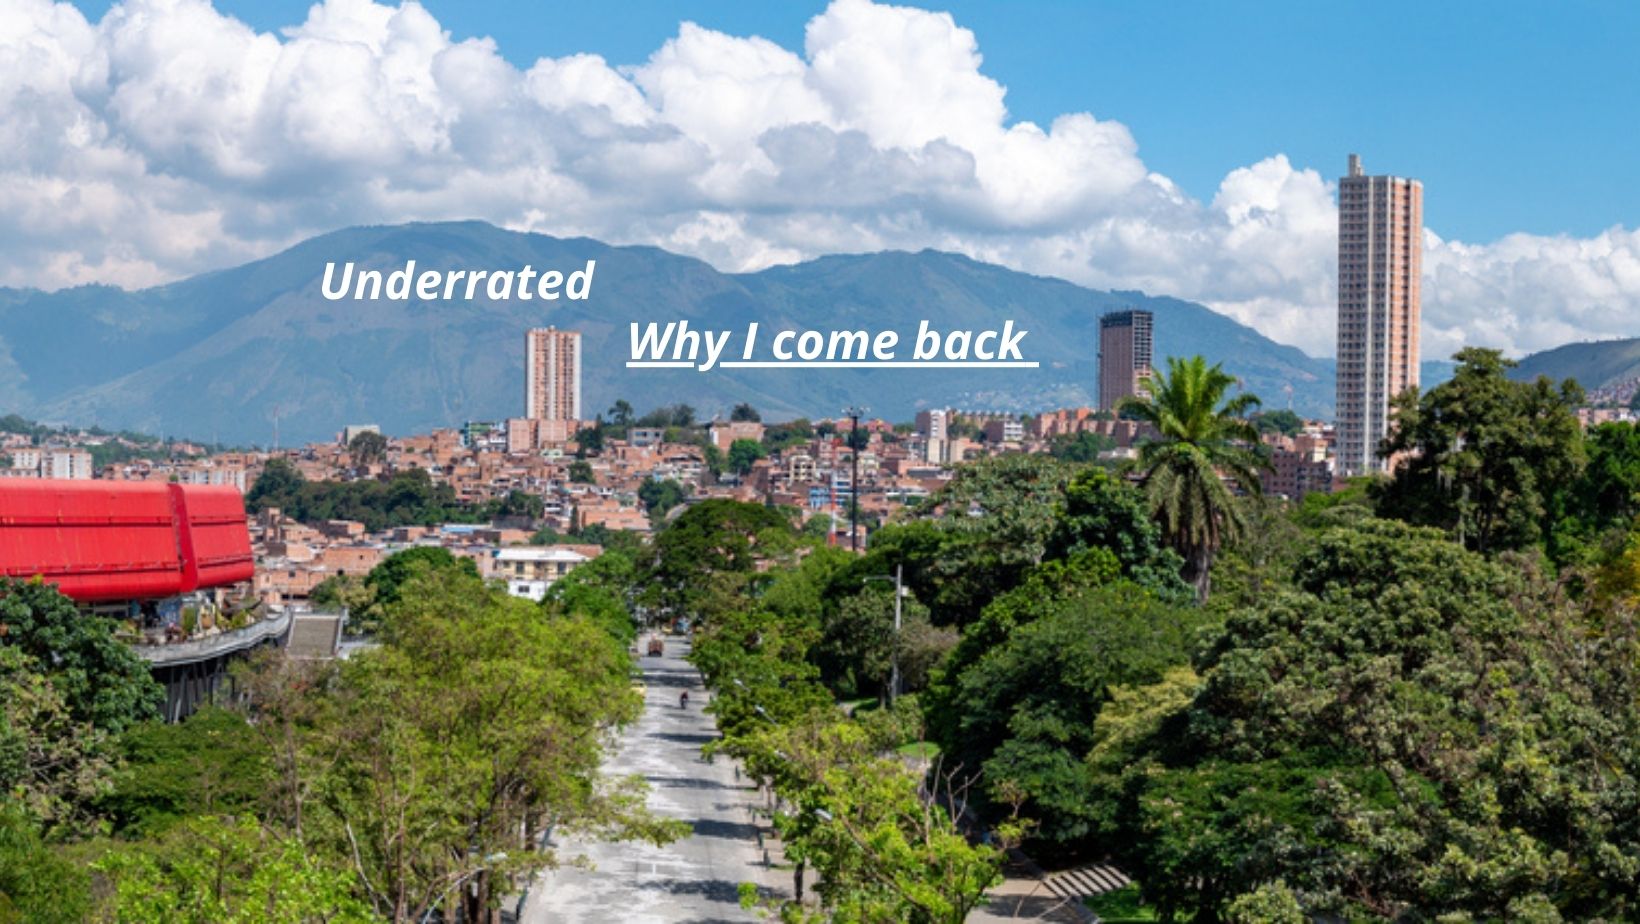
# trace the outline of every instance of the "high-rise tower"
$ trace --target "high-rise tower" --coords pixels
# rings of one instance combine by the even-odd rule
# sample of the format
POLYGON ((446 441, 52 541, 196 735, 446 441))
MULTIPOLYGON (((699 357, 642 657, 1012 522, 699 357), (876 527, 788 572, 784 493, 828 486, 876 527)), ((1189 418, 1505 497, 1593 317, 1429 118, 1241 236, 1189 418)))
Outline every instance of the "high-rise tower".
POLYGON ((1358 155, 1350 154, 1347 174, 1339 182, 1337 358, 1336 384, 1337 460, 1339 473, 1348 476, 1384 470, 1376 448, 1388 432, 1391 398, 1419 384, 1420 286, 1422 247, 1422 185, 1418 180, 1389 176, 1365 176, 1358 155))
POLYGON ((1112 410, 1123 397, 1139 395, 1141 380, 1150 374, 1153 361, 1153 313, 1143 310, 1127 310, 1103 314, 1100 323, 1099 365, 1099 402, 1101 409, 1112 410))
POLYGON ((529 330, 526 335, 526 418, 541 420, 580 420, 582 411, 581 394, 581 333, 574 331, 562 331, 550 328, 529 330))

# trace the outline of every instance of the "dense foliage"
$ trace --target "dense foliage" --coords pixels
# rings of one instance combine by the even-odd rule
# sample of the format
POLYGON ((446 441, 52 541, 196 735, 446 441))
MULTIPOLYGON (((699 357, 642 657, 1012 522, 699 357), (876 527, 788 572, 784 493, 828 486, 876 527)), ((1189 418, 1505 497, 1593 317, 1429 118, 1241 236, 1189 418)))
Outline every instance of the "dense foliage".
POLYGON ((435 484, 426 470, 418 468, 403 469, 384 479, 363 478, 350 481, 309 481, 288 461, 281 458, 270 459, 246 496, 246 509, 255 512, 274 507, 299 522, 314 523, 333 519, 359 521, 371 532, 397 526, 487 522, 498 516, 540 516, 541 499, 517 492, 483 504, 465 504, 459 501, 452 487, 444 483, 435 484))
POLYGON ((666 841, 683 832, 646 812, 641 781, 606 779, 598 772, 609 730, 634 718, 640 705, 629 687, 631 619, 618 592, 632 568, 617 554, 590 567, 541 607, 482 584, 469 562, 417 550, 385 561, 371 586, 383 612, 376 645, 330 665, 263 656, 238 677, 232 708, 206 708, 175 726, 148 721, 158 689, 134 653, 113 641, 110 626, 41 584, 5 584, 0 605, 0 921, 145 921, 327 924, 374 921, 479 920, 533 871, 567 860, 541 847, 536 835, 548 824, 597 836, 666 841))

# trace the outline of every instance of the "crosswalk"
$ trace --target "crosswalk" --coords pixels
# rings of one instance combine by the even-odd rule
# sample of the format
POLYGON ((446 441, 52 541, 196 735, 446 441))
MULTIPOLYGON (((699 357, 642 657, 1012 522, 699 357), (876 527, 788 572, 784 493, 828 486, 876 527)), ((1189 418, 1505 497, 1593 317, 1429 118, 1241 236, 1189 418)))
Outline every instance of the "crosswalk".
POLYGON ((1049 873, 1044 883, 1047 889, 1055 895, 1066 900, 1075 901, 1117 890, 1129 884, 1130 878, 1111 865, 1090 865, 1049 873))

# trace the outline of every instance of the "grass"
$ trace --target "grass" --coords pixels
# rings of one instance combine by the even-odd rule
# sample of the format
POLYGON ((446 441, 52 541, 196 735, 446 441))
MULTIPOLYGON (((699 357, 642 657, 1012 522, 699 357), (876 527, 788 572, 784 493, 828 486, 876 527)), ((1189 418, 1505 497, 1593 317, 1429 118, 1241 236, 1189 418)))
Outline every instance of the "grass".
POLYGON ((899 755, 931 760, 940 753, 938 745, 932 742, 924 741, 903 744, 896 750, 899 755))
POLYGON ((1153 908, 1140 902, 1140 890, 1138 884, 1130 884, 1120 889, 1097 896, 1087 898, 1084 903, 1097 914, 1103 924, 1143 924, 1159 920, 1153 908))

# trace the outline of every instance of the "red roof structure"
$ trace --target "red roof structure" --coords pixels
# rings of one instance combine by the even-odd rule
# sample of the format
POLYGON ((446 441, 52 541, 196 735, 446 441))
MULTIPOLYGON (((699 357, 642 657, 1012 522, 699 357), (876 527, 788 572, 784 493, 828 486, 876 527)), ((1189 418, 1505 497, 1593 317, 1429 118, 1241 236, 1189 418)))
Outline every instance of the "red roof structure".
POLYGON ((39 576, 76 601, 86 602, 163 597, 252 579, 254 567, 242 497, 235 488, 137 482, 0 479, 0 575, 25 579, 39 576))

